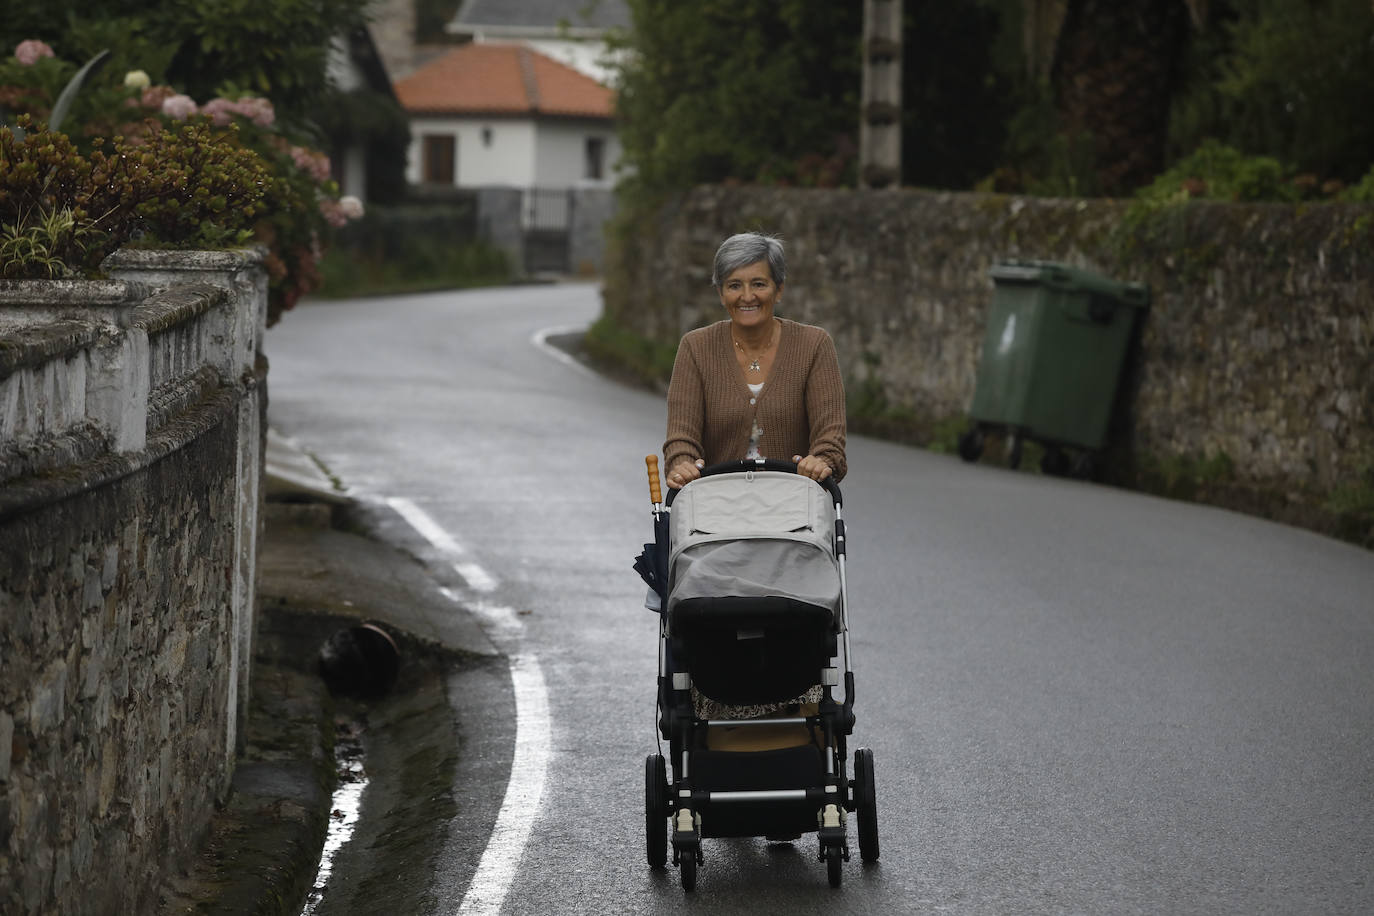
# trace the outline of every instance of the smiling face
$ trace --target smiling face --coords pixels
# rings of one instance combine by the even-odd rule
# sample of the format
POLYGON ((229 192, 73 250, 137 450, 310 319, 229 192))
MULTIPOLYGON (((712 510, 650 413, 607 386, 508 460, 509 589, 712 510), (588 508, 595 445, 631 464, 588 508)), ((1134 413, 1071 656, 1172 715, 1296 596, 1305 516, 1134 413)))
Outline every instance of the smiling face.
POLYGON ((727 275, 720 287, 719 293, 721 302, 733 322, 742 329, 757 328, 768 324, 773 318, 774 307, 781 297, 782 287, 773 281, 767 261, 762 260, 739 268, 727 275))

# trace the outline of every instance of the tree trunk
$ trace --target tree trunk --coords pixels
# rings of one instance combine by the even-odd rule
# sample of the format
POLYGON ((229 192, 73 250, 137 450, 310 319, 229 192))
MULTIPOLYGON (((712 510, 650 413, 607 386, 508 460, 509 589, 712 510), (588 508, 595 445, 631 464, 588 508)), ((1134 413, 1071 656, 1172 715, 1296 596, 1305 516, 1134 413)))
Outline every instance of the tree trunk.
POLYGON ((1096 176, 1101 194, 1124 195, 1152 180, 1162 167, 1175 72, 1187 28, 1188 7, 1183 0, 1070 0, 1059 36, 1050 78, 1061 130, 1074 139, 1090 138, 1093 144, 1096 176))

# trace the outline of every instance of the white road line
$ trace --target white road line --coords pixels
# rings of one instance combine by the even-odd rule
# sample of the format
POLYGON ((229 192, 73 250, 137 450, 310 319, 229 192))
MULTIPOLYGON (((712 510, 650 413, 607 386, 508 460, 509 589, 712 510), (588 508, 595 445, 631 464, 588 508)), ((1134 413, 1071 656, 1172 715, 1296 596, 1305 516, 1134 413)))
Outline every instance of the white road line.
POLYGON ((552 357, 589 375, 597 375, 591 369, 564 351, 553 345, 548 343, 548 338, 552 336, 585 331, 585 326, 549 327, 536 332, 531 338, 531 343, 552 357))
POLYGON ((466 550, 445 530, 411 500, 399 497, 386 499, 387 504, 399 514, 437 549, 453 558, 452 566, 472 589, 479 592, 490 593, 497 588, 498 582, 478 564, 468 559, 466 550))
MULTIPOLYGON (((551 752, 551 730, 546 683, 537 656, 516 651, 510 657, 510 672, 516 705, 514 750, 509 781, 492 833, 459 908, 458 916, 485 916, 499 914, 513 882, 542 799, 551 752)), ((454 538, 411 500, 393 497, 386 502, 437 549, 453 557, 463 558, 466 552, 454 538)), ((513 610, 477 602, 474 612, 516 644, 523 625, 513 610)), ((477 565, 461 559, 454 561, 454 567, 475 590, 494 591, 497 583, 477 565)), ((457 596, 446 588, 443 593, 455 601, 457 596)))
POLYGON ((549 713, 545 681, 538 660, 532 655, 518 655, 512 658, 510 668, 516 704, 516 738, 510 778, 494 828, 458 911, 459 916, 499 913, 514 880, 542 798, 551 749, 549 713))

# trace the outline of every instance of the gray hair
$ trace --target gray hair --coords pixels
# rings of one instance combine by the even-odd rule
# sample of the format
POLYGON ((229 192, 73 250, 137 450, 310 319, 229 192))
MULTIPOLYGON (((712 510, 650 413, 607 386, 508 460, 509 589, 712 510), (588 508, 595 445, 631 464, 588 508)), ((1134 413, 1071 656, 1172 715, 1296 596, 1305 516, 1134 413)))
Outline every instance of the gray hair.
POLYGON ((755 232, 748 232, 733 235, 725 240, 718 248, 713 263, 712 283, 717 289, 730 274, 742 267, 762 261, 767 261, 773 282, 780 286, 785 283, 786 269, 782 240, 776 237, 755 232))

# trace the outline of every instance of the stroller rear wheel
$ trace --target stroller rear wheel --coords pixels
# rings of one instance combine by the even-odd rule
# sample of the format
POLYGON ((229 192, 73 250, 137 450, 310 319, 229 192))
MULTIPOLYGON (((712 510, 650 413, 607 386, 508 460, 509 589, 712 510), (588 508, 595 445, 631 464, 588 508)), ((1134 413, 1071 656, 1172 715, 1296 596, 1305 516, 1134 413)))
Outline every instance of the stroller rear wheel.
POLYGON ((863 862, 876 862, 879 858, 879 844, 876 807, 876 790, 874 774, 874 760, 872 751, 867 748, 860 748, 855 751, 853 788, 858 825, 860 855, 863 862))
POLYGON ((647 862, 651 869, 660 870, 666 868, 667 852, 667 803, 669 790, 667 785, 665 760, 661 755, 653 754, 646 757, 645 776, 645 810, 647 862))

